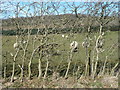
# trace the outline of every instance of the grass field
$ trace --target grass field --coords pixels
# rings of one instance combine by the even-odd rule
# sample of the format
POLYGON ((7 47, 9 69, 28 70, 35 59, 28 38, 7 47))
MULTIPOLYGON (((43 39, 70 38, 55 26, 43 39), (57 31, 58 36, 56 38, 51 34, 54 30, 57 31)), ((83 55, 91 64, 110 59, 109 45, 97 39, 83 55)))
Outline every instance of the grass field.
MULTIPOLYGON (((57 55, 53 55, 50 59, 48 74, 51 75, 51 73, 55 71, 57 69, 58 72, 60 72, 60 75, 63 76, 64 76, 65 72, 66 67, 67 69, 68 57, 68 53, 70 50, 70 43, 74 40, 78 42, 79 43, 78 52, 75 52, 73 57, 70 69, 70 75, 75 74, 73 73, 77 70, 77 66, 80 66, 81 68, 82 69, 78 72, 82 75, 83 67, 85 67, 86 56, 85 53, 85 48, 82 47, 82 42, 84 41, 86 33, 77 33, 73 35, 73 37, 64 38, 60 35, 62 34, 49 34, 48 36, 49 38, 48 43, 51 42, 59 43, 58 44, 59 46, 53 51, 58 51, 59 49, 59 54, 57 55)), ((16 37, 14 36, 3 36, 2 39, 2 45, 3 43, 2 49, 3 58, 2 56, 3 66, 4 68, 5 63, 5 59, 7 62, 7 77, 9 78, 11 76, 12 70, 13 57, 9 54, 11 53, 15 54, 16 51, 15 50, 13 47, 13 45, 15 42, 16 37)), ((105 39, 105 43, 103 47, 105 51, 101 53, 100 53, 99 57, 99 61, 104 62, 105 60, 106 55, 107 55, 111 54, 109 53, 108 52, 110 48, 114 43, 118 44, 118 32, 116 31, 112 31, 114 32, 106 32, 104 37, 105 39)), ((31 54, 33 50, 33 40, 34 36, 33 34, 30 38, 29 46, 28 47, 25 62, 25 77, 27 77, 27 67, 31 54)), ((112 69, 112 68, 118 61, 118 48, 119 47, 115 46, 115 50, 113 54, 108 57, 108 62, 109 62, 107 66, 108 67, 112 69)), ((32 76, 36 77, 38 73, 38 54, 35 54, 32 61, 32 76)), ((24 51, 20 51, 16 60, 16 63, 21 65, 23 52, 24 51)), ((46 60, 44 57, 42 60, 42 68, 43 72, 44 72, 46 65, 46 60)), ((17 76, 19 76, 20 72, 20 68, 16 65, 15 74, 17 76)), ((97 33, 92 33, 91 37, 93 41, 94 41, 94 36, 97 36, 97 33)), ((39 44, 40 46, 40 41, 36 41, 35 46, 36 48, 39 44)), ((91 46, 92 50, 93 50, 95 43, 96 42, 92 42, 92 45, 94 46, 91 46)), ((69 34, 64 34, 65 36, 69 34)), ((41 35, 38 36, 41 38, 41 35)))

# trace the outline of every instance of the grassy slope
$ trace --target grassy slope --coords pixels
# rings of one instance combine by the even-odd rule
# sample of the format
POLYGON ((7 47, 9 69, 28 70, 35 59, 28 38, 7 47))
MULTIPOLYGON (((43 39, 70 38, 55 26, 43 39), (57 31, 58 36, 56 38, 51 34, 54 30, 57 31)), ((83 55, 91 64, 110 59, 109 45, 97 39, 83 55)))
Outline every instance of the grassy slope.
MULTIPOLYGON (((79 34, 75 34, 74 37, 71 37, 70 40, 65 38, 63 38, 62 39, 61 34, 55 35, 49 35, 50 39, 49 42, 53 41, 53 37, 55 42, 60 44, 60 48, 59 46, 58 50, 62 50, 66 49, 64 50, 66 51, 65 54, 68 54, 66 53, 68 50, 69 52, 69 46, 70 42, 73 42, 71 41, 76 40, 79 44, 79 55, 76 54, 75 59, 84 60, 85 58, 85 50, 82 46, 81 44, 84 40, 85 34, 81 33, 79 34)), ((4 36, 2 37, 3 49, 2 47, 3 51, 3 55, 6 51, 12 52, 14 55, 15 51, 13 47, 14 42, 15 44, 15 36, 4 36), (7 43, 4 42, 8 41, 7 42, 7 43)), ((113 43, 117 43, 118 41, 118 32, 107 32, 107 36, 106 34, 105 39, 106 37, 105 42, 104 48, 107 50, 107 47, 110 47, 113 43)), ((31 52, 32 50, 32 37, 33 37, 35 36, 31 36, 29 47, 29 50, 27 50, 31 52)), ((117 58, 117 49, 116 51, 112 57, 111 58, 111 59, 116 60, 117 60, 118 56, 117 58)), ((36 43, 36 46, 40 44, 38 40, 36 43)), ((56 56, 57 61, 59 61, 58 59, 60 59, 58 55, 58 58, 56 56)), ((7 60, 10 61, 11 61, 11 59, 7 60)), ((106 52, 105 54, 107 54, 106 52)))
MULTIPOLYGON (((79 52, 75 53, 73 59, 72 65, 75 65, 76 63, 82 65, 84 65, 85 61, 85 51, 81 44, 84 40, 85 34, 83 33, 79 33, 81 34, 75 34, 74 37, 71 37, 70 40, 61 37, 61 34, 55 35, 49 35, 50 39, 49 42, 53 41, 53 39, 54 37, 54 41, 60 44, 61 46, 58 48, 57 49, 61 51, 64 50, 66 51, 60 53, 62 54, 57 56, 52 56, 51 61, 49 66, 54 67, 55 70, 57 66, 60 65, 60 69, 65 68, 67 67, 63 66, 67 64, 68 53, 67 53, 69 50, 69 45, 71 41, 75 40, 79 42, 79 52)), ((50 83, 45 85, 48 85, 45 87, 74 87, 72 88, 79 87, 77 88, 86 87, 118 87, 116 86, 110 86, 108 83, 102 83, 101 78, 100 81, 92 81, 89 79, 85 79, 83 78, 79 83, 79 80, 74 82, 74 84, 72 84, 74 80, 75 79, 67 79, 67 81, 62 79, 62 78, 56 82, 56 81, 53 80, 51 83, 51 77, 49 81, 48 79, 46 83, 50 83), (63 85, 63 82, 68 83, 63 85), (88 81, 85 81, 86 80, 88 81), (67 86, 64 86, 65 85, 67 86)), ((107 50, 99 56, 102 59, 99 59, 105 61, 105 55, 109 54, 105 52, 109 50, 106 49, 108 48, 106 47, 110 47, 113 43, 117 43, 118 41, 118 32, 107 32, 105 37, 106 39, 104 48, 107 50)), ((3 55, 4 55, 6 51, 12 52, 14 55, 15 51, 13 47, 14 42, 15 44, 15 36, 4 36, 2 37, 3 43, 3 49, 2 47, 3 55), (4 42, 9 41, 6 43, 4 42)), ((17 81, 12 85, 10 84, 11 87, 42 87, 39 85, 41 85, 44 83, 40 81, 35 79, 36 80, 30 81, 26 81, 25 83, 21 83, 18 81, 17 81), (38 83, 42 83, 41 84, 37 84, 38 83), (35 84, 33 83, 37 83, 35 84), (31 86, 32 85, 34 86, 31 86)), ((13 57, 9 56, 11 55, 9 54, 8 53, 7 58, 3 57, 3 64, 4 66, 4 61, 6 58, 8 63, 7 70, 7 76, 9 76, 11 75, 12 67, 12 63, 13 57)), ((38 55, 36 55, 33 59, 33 67, 32 74, 36 76, 36 75, 38 72, 37 66, 38 64, 38 55)), ((108 58, 109 61, 112 62, 117 62, 118 60, 118 54, 117 49, 116 49, 113 55, 108 58)), ((30 54, 27 55, 26 64, 27 66, 28 62, 32 49, 32 38, 35 36, 31 36, 28 52, 29 50, 30 54)), ((17 64, 21 64, 21 60, 22 60, 20 55, 24 54, 21 51, 17 59, 17 64)), ((46 65, 44 57, 42 61, 42 65, 43 69, 44 69, 46 65)), ((16 68, 16 74, 20 73, 20 69, 18 68, 16 68)), ((36 43, 36 46, 40 44, 38 40, 36 43)), ((104 76, 102 79, 103 81, 104 82, 104 76)), ((24 75, 27 75, 27 71, 26 74, 24 75)), ((107 75, 105 78, 108 77, 107 75)), ((113 79, 115 78, 113 77, 112 77, 113 79)), ((112 81, 111 83, 113 84, 112 81)), ((10 83, 5 83, 8 84, 10 83)), ((5 85, 8 86, 10 85, 5 85)), ((116 84, 116 81, 115 82, 116 84)))
MULTIPOLYGON (((63 60, 62 63, 67 63, 67 62, 69 47, 70 41, 71 43, 74 39, 75 40, 79 43, 79 52, 75 53, 73 59, 74 64, 77 60, 78 63, 84 63, 86 58, 85 55, 85 50, 81 45, 81 44, 84 40, 85 34, 81 33, 79 34, 75 34, 74 37, 71 37, 70 40, 65 38, 63 38, 62 39, 61 34, 55 35, 49 35, 50 39, 49 42, 53 41, 53 38, 55 42, 60 44, 60 47, 56 48, 61 51, 60 53, 61 55, 56 56, 52 56, 51 61, 52 59, 52 66, 56 66, 60 64, 58 63, 62 62, 60 61, 63 60), (66 51, 63 51, 64 50, 66 51)), ((106 39, 104 47, 106 51, 104 53, 100 54, 100 58, 102 58, 99 60, 105 60, 105 55, 109 54, 107 52, 112 44, 115 43, 119 42, 118 41, 118 36, 117 32, 107 32, 107 35, 105 37, 106 39)), ((13 45, 15 42, 15 36, 4 36, 2 37, 3 41, 3 55, 4 55, 6 51, 10 52, 14 54, 15 54, 15 49, 14 51, 13 45), (9 41, 6 43, 4 42, 9 41)), ((28 50, 29 54, 28 52, 27 59, 26 64, 27 64, 30 57, 31 53, 33 49, 32 48, 32 38, 35 36, 31 36, 30 42, 28 50)), ((117 49, 116 50, 114 53, 114 55, 110 56, 108 59, 108 60, 113 61, 114 61, 118 60, 118 56, 117 49)), ((13 57, 9 56, 11 55, 9 53, 7 56, 7 61, 12 64, 13 57)), ((22 52, 20 52, 21 54, 19 54, 18 59, 17 57, 17 62, 20 63, 21 63, 21 58, 22 52)), ((34 59, 33 57, 33 63, 38 63, 38 59, 37 56, 39 55, 36 55, 34 59)), ((36 46, 40 44, 40 43, 38 40, 36 43, 36 46)), ((3 60, 5 59, 3 56, 3 60)))

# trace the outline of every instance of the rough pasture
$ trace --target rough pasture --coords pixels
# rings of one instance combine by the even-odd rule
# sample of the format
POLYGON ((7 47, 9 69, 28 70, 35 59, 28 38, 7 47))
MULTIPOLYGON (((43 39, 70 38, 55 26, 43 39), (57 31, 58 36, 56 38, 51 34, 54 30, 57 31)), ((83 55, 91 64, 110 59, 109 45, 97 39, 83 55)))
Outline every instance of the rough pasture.
MULTIPOLYGON (((85 48, 83 48, 82 43, 84 41, 86 33, 79 33, 75 34, 71 35, 73 36, 69 36, 69 38, 65 38, 61 37, 61 34, 48 34, 49 39, 48 42, 54 42, 58 44, 58 45, 53 51, 53 52, 57 53, 51 56, 49 66, 48 73, 47 77, 51 76, 54 72, 58 72, 60 76, 60 77, 64 77, 66 71, 68 60, 69 53, 70 49, 70 44, 72 41, 76 41, 79 43, 78 47, 78 51, 73 53, 73 56, 72 61, 70 67, 70 69, 68 73, 68 76, 74 76, 79 78, 80 76, 84 74, 84 70, 86 62, 86 57, 85 48), (78 69, 79 66, 79 70, 80 71, 76 72, 78 69)), ((2 50, 3 58, 3 65, 2 63, 3 70, 6 64, 6 78, 9 80, 12 73, 12 70, 13 56, 11 56, 11 52, 14 55, 16 51, 13 47, 14 43, 16 42, 15 37, 16 36, 4 36, 2 37, 3 51, 2 50), (6 63, 5 62, 6 60, 6 63)), ((100 71, 101 64, 103 67, 103 62, 104 64, 106 57, 104 57, 110 53, 107 52, 112 45, 116 43, 117 45, 118 37, 118 32, 106 32, 105 41, 104 47, 103 47, 105 51, 104 52, 100 54, 99 59, 98 69, 96 70, 100 71)), ((110 68, 111 70, 118 61, 118 53, 117 46, 114 47, 116 48, 113 54, 109 56, 107 61, 106 68, 106 73, 110 74, 110 68)), ((33 48, 33 41, 34 35, 31 35, 30 37, 30 41, 28 47, 26 55, 25 64, 25 69, 24 73, 26 78, 28 74, 27 70, 28 70, 27 64, 28 65, 31 53, 32 53, 33 48)), ((33 58, 32 63, 32 68, 31 66, 32 72, 32 77, 37 77, 38 73, 38 59, 39 55, 36 53, 33 58)), ((16 63, 15 76, 16 77, 18 78, 20 74, 20 67, 17 65, 21 65, 22 58, 23 52, 22 50, 21 50, 18 55, 16 59, 16 63)), ((43 57, 42 60, 42 77, 44 73, 45 72, 46 64, 46 58, 43 57)), ((35 47, 36 47, 41 43, 39 42, 41 41, 37 40, 34 46, 35 47)), ((97 36, 97 33, 93 33, 94 36, 97 36)), ((94 43, 93 41, 93 46, 90 47, 93 48, 94 48, 94 43)), ((90 39, 94 40, 95 38, 93 37, 90 39)), ((40 38, 43 36, 39 35, 40 38)), ((64 34, 67 35, 69 34, 64 34)), ((27 38, 26 36, 25 39, 27 38)))
MULTIPOLYGON (((50 42, 54 40, 57 43, 61 45, 55 50, 59 50, 60 55, 56 56, 58 55, 52 57, 52 61, 54 61, 53 63, 57 63, 58 63, 58 65, 61 60, 61 58, 64 58, 63 62, 67 62, 67 53, 70 49, 70 42, 74 40, 77 40, 75 41, 79 42, 79 49, 77 53, 76 52, 74 58, 73 56, 73 61, 81 62, 84 63, 85 61, 85 50, 82 46, 82 42, 84 41, 85 34, 83 33, 79 33, 81 34, 74 34, 74 36, 69 38, 70 39, 63 38, 62 39, 61 34, 53 34, 51 35, 50 33, 49 38, 50 38, 49 41, 50 42)), ((3 49, 2 47, 3 51, 2 51, 4 56, 5 53, 6 52, 8 52, 7 59, 8 57, 7 61, 9 62, 12 62, 12 58, 9 53, 9 52, 14 54, 15 52, 15 48, 14 50, 13 45, 15 42, 15 36, 4 36, 2 37, 3 41, 3 49)), ((108 32, 106 36, 105 45, 104 44, 104 49, 109 49, 106 47, 110 47, 113 43, 117 43, 118 39, 118 35, 117 32, 108 32)), ((109 59, 109 60, 114 62, 117 61, 118 58, 117 47, 115 52, 114 55, 112 55, 109 59)), ((29 59, 29 54, 33 48, 32 47, 32 38, 35 36, 31 36, 30 43, 28 49, 28 57, 29 59)), ((99 58, 102 58, 100 59, 104 61, 105 55, 103 55, 108 53, 105 52, 100 55, 103 56, 99 58)), ((37 63, 37 61, 34 57, 33 62, 33 63, 37 63)), ((39 39, 36 43, 36 46, 40 44, 39 41, 39 39)), ((18 59, 20 59, 18 55, 17 63, 18 61, 19 63, 22 62, 18 59)), ((37 58, 37 54, 35 57, 37 58)), ((3 58, 4 59, 6 57, 3 57, 3 58)), ((96 33, 95 35, 97 35, 96 33)), ((55 65, 57 64, 53 64, 55 65)))

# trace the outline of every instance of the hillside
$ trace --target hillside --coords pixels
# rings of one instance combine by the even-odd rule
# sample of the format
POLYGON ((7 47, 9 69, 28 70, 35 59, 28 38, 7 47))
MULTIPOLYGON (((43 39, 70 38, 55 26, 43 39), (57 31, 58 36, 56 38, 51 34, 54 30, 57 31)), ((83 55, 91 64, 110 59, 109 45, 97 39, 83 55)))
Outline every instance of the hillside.
MULTIPOLYGON (((23 17, 17 18, 3 19, 2 22, 2 30, 15 30, 18 23, 19 27, 20 28, 25 29, 29 27, 30 28, 34 29, 38 28, 42 28, 40 29, 44 28, 44 25, 47 25, 48 27, 49 28, 53 28, 53 27, 58 29, 59 28, 64 28, 79 27, 88 25, 88 22, 87 15, 81 15, 79 14, 80 19, 76 18, 77 17, 73 14, 64 14, 62 15, 56 15, 46 16, 48 15, 41 17, 42 16, 30 17, 23 17)), ((107 25, 112 26, 119 26, 118 19, 116 18, 115 20, 108 23, 107 25)), ((97 26, 99 24, 94 20, 92 21, 93 25, 93 26, 97 26)), ((89 20, 90 19, 98 18, 99 17, 89 16, 89 20)), ((107 17, 110 18, 112 17, 107 17)))

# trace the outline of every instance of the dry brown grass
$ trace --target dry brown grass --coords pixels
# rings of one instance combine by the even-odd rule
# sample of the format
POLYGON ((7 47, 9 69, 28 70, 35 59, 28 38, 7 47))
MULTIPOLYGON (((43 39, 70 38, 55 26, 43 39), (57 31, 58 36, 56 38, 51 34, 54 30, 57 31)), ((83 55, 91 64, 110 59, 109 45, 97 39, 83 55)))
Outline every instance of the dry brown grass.
POLYGON ((5 80, 1 80, 3 83, 3 87, 7 87, 12 88, 10 87, 14 88, 12 87, 17 88, 118 88, 118 78, 114 76, 113 76, 103 75, 105 76, 98 77, 97 76, 95 80, 91 79, 91 77, 85 77, 83 76, 78 79, 75 78, 77 77, 70 77, 70 76, 66 79, 62 77, 57 77, 56 79, 54 78, 53 80, 53 76, 49 77, 48 79, 44 80, 42 78, 38 80, 39 79, 35 78, 31 80, 24 79, 24 82, 19 82, 21 81, 17 80, 13 83, 3 81, 5 80))

